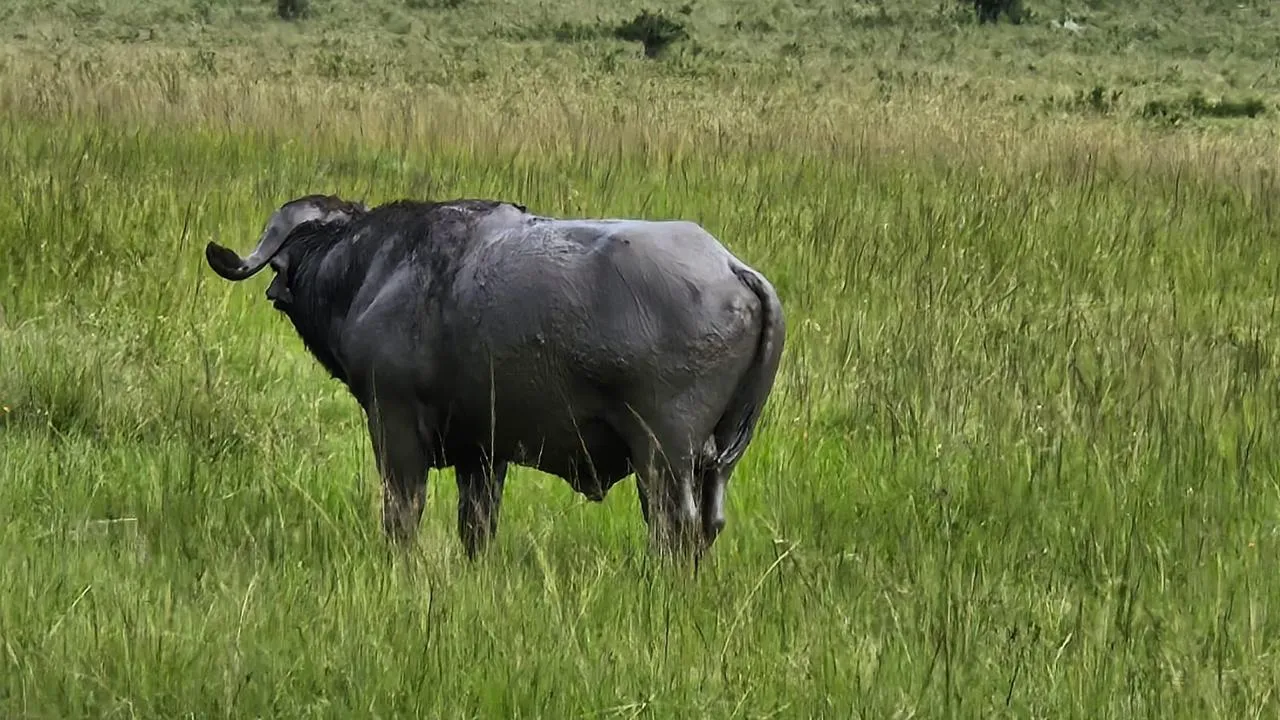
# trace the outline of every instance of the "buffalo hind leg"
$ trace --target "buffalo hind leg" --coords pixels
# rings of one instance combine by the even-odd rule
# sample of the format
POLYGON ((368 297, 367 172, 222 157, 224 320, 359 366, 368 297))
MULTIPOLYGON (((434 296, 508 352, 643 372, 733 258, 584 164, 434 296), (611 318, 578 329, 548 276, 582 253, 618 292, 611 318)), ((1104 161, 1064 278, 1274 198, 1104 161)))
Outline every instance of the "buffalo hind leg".
POLYGON ((374 406, 368 413, 368 425, 374 454, 383 485, 383 529, 388 538, 402 545, 410 544, 415 537, 424 511, 429 460, 425 441, 415 409, 401 403, 384 405, 374 406))
POLYGON ((710 548, 726 524, 724 509, 725 490, 727 482, 727 475, 713 463, 699 471, 701 501, 699 510, 705 547, 710 548))
POLYGON ((711 437, 704 443, 696 471, 697 489, 700 495, 699 514, 705 547, 709 549, 722 531, 726 523, 724 509, 725 489, 734 465, 722 466, 717 462, 718 454, 718 445, 716 437, 711 437))
POLYGON ((651 546, 661 553, 683 559, 695 559, 701 550, 698 506, 694 490, 694 468, 690 453, 683 451, 671 452, 680 445, 657 441, 652 435, 634 443, 632 451, 638 490, 644 516, 648 527, 651 546))
POLYGON ((458 489, 458 507, 457 530, 467 556, 472 559, 485 550, 497 531, 507 467, 507 462, 490 463, 478 458, 455 464, 455 473, 458 489))

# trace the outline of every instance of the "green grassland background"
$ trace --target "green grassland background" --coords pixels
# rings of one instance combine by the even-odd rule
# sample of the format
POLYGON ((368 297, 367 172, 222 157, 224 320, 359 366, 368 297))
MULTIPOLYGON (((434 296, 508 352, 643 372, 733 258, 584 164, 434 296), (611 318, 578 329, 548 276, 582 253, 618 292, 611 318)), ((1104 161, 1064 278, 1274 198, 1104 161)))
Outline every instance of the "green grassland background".
POLYGON ((1026 1, 1023 22, 975 23, 972 7, 950 0, 625 2, 473 0, 311 0, 308 16, 287 22, 261 0, 14 0, 0 7, 0 716, 11 718, 144 717, 843 717, 1267 718, 1280 712, 1280 297, 1280 8, 1273 2, 1026 1), (262 295, 268 279, 223 283, 203 263, 208 240, 246 250, 278 204, 313 191, 365 199, 499 197, 548 215, 690 218, 775 282, 788 315, 788 352, 762 426, 730 485, 728 526, 698 576, 687 577, 650 559, 632 482, 618 485, 603 504, 588 503, 555 478, 521 468, 508 481, 499 538, 486 558, 469 564, 455 541, 452 473, 433 473, 419 545, 406 558, 387 551, 378 522, 379 486, 358 406, 316 364, 262 295), (681 25, 685 36, 652 58, 613 30, 646 9, 681 25))

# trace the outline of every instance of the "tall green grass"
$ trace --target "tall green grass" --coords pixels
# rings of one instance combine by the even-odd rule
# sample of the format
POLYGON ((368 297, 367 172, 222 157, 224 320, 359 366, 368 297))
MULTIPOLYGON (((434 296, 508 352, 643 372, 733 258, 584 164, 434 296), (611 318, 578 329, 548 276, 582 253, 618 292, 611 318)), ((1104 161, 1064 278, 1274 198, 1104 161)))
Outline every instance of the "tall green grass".
POLYGON ((1266 717, 1276 714, 1280 640, 1280 403, 1276 151, 1230 137, 1159 136, 1085 120, 1021 128, 980 116, 879 108, 824 119, 670 107, 614 115, 615 99, 549 108, 530 101, 495 119, 488 105, 399 105, 385 95, 345 107, 331 95, 196 89, 180 101, 116 85, 78 95, 74 109, 27 87, 0 116, 0 639, 0 713, 6 717, 953 717, 1266 717), (467 564, 454 537, 451 474, 433 474, 420 547, 407 561, 387 552, 379 531, 377 480, 358 408, 312 360, 262 295, 267 279, 224 284, 203 265, 206 240, 246 249, 274 207, 307 192, 334 192, 375 202, 401 197, 500 196, 547 214, 689 218, 702 223, 779 287, 790 326, 785 363, 763 425, 730 485, 729 525, 700 576, 689 580, 649 560, 632 483, 620 484, 602 505, 586 503, 555 478, 519 469, 508 484, 500 535, 488 558, 467 564))

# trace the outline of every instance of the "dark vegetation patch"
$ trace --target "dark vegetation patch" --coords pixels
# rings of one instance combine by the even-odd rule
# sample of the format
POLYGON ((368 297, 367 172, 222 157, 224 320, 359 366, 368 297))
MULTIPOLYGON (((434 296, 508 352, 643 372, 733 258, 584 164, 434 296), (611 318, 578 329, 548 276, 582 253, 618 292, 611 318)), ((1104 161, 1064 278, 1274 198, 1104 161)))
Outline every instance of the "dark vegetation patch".
MULTIPOLYGON (((1223 119, 1251 119, 1265 115, 1268 109, 1267 102, 1258 96, 1236 98, 1208 99, 1201 90, 1194 90, 1182 97, 1153 99, 1144 103, 1135 111, 1140 118, 1175 124, 1198 118, 1223 119)), ((1042 100, 1042 109, 1049 111, 1058 111, 1085 114, 1110 115, 1122 111, 1121 100, 1125 91, 1118 88, 1109 88, 1102 84, 1095 84, 1092 88, 1079 90, 1070 95, 1060 96, 1051 95, 1042 100)), ((1015 101, 1025 101, 1025 96, 1017 95, 1015 101)))
POLYGON ((672 18, 660 12, 654 14, 645 9, 640 14, 628 21, 622 23, 614 28, 613 35, 619 39, 642 43, 646 57, 658 57, 665 49, 678 40, 686 39, 688 35, 683 22, 672 18))
POLYGON ((277 0, 277 15, 284 20, 291 21, 305 18, 311 15, 310 0, 277 0))
POLYGON ((979 23, 995 23, 1002 17, 1014 24, 1020 24, 1031 17, 1022 0, 958 0, 963 4, 972 5, 977 19, 979 23))
POLYGON ((1184 98, 1178 99, 1155 99, 1144 104, 1140 112, 1143 118, 1176 124, 1192 118, 1212 118, 1227 119, 1254 118, 1264 115, 1267 111, 1266 102, 1257 97, 1211 100, 1206 98, 1202 92, 1194 91, 1184 98))
POLYGON ((1045 109, 1078 113, 1108 115, 1118 108, 1119 102, 1124 93, 1122 89, 1110 89, 1100 84, 1096 84, 1090 89, 1077 91, 1073 94, 1064 97, 1051 95, 1045 99, 1044 104, 1045 109))
POLYGON ((465 4, 467 0, 405 0, 405 6, 412 10, 450 10, 459 8, 465 4))
MULTIPOLYGON (((536 21, 505 30, 502 34, 506 38, 519 41, 548 40, 564 43, 583 43, 606 39, 613 39, 641 43, 646 57, 656 58, 677 41, 689 38, 689 33, 683 21, 663 13, 644 10, 633 18, 620 22, 610 22, 598 17, 592 22, 568 21, 556 21, 545 17, 536 21)), ((693 10, 687 4, 679 10, 682 15, 693 10)))

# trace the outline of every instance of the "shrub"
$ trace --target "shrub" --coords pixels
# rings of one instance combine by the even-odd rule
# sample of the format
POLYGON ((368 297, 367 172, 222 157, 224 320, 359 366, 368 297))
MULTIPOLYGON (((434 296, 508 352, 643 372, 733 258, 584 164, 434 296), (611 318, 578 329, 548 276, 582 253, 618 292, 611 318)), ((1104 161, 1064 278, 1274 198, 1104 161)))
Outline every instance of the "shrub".
POLYGON ((1042 108, 1047 111, 1060 111, 1087 114, 1107 115, 1119 110, 1119 102, 1124 90, 1116 89, 1109 89, 1101 85, 1095 85, 1089 90, 1080 90, 1071 95, 1063 96, 1049 96, 1042 101, 1042 108))
POLYGON ((280 18, 289 21, 300 19, 310 15, 310 9, 309 0, 277 0, 277 13, 280 18))
POLYGON ((1209 100, 1199 91, 1195 91, 1182 100, 1155 99, 1145 103, 1140 112, 1141 116, 1147 119, 1160 120, 1175 124, 1194 117, 1227 118, 1253 118, 1265 113, 1267 109, 1265 102, 1257 97, 1252 97, 1239 100, 1209 100))
POLYGON ((980 23, 996 23, 999 17, 1003 13, 1013 24, 1019 24, 1028 18, 1029 14, 1021 0, 959 0, 965 4, 972 3, 974 7, 977 18, 980 23))
POLYGON ((688 37, 687 33, 682 22, 670 18, 661 13, 651 13, 646 10, 634 18, 617 26, 614 31, 615 38, 630 41, 637 41, 643 44, 645 56, 652 58, 656 57, 673 42, 688 37))
POLYGON ((408 8, 414 10, 448 10, 457 9, 463 5, 466 0, 405 0, 405 3, 408 8))

